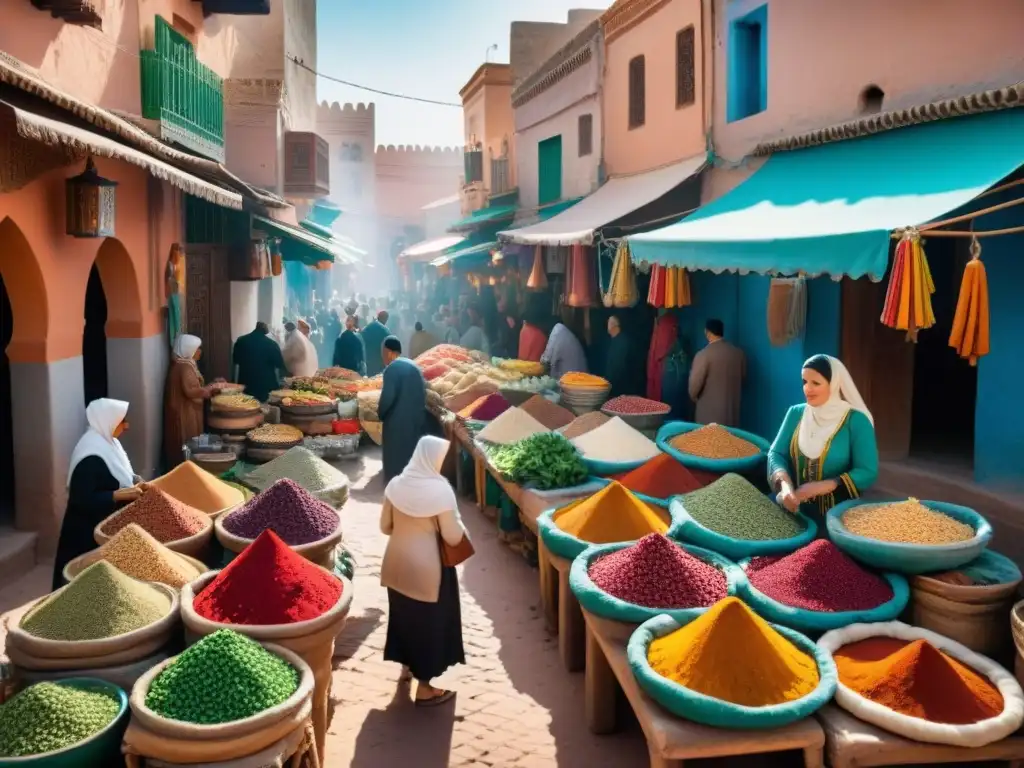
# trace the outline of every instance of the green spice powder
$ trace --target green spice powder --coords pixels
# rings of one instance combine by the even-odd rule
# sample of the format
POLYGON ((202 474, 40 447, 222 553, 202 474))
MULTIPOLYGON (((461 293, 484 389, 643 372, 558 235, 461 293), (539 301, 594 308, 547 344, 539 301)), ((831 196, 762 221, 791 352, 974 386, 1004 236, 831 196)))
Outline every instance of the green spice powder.
POLYGON ((741 540, 774 540, 790 538, 801 534, 805 529, 802 521, 776 504, 740 475, 730 473, 723 476, 710 485, 681 496, 683 506, 693 519, 705 527, 722 535, 741 540))
POLYGON ((106 561, 101 560, 86 568, 65 588, 47 599, 23 618, 20 627, 30 634, 43 639, 66 641, 84 641, 110 638, 143 628, 165 617, 171 609, 171 599, 164 593, 150 585, 131 578, 106 561))
POLYGON ((31 756, 62 749, 79 743, 107 727, 118 715, 120 704, 117 698, 105 692, 81 690, 64 684, 47 682, 30 686, 0 706, 0 758, 31 756))
POLYGON ((283 659, 268 651, 253 640, 231 630, 219 630, 190 647, 174 660, 152 682, 145 698, 146 706, 165 718, 197 724, 208 725, 231 722, 250 717, 284 702, 298 690, 299 672, 283 659))

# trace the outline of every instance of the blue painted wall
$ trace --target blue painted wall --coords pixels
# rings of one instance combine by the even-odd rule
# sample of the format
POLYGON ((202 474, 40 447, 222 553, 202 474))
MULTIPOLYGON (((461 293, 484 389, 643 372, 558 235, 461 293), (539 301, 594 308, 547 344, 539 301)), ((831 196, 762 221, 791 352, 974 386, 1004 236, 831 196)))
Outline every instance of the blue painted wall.
POLYGON ((727 55, 728 69, 727 119, 730 123, 764 111, 767 107, 768 75, 768 6, 766 4, 744 14, 735 16, 730 12, 727 55))
POLYGON ((725 323, 727 339, 743 349, 747 357, 747 370, 742 407, 742 427, 772 440, 787 409, 802 400, 800 369, 805 358, 817 353, 838 355, 840 340, 840 284, 827 278, 808 280, 808 316, 804 337, 784 347, 773 347, 769 342, 767 330, 767 303, 770 278, 758 275, 714 274, 705 271, 690 274, 694 305, 678 311, 683 338, 688 338, 694 353, 705 346, 703 331, 707 318, 716 317, 725 323))

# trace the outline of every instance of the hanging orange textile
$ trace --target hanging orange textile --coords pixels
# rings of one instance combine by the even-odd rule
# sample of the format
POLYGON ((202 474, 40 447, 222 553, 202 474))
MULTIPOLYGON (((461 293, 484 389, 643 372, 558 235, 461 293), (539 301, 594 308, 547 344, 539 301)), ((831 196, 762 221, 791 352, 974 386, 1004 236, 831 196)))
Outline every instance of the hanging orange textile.
POLYGON ((589 258, 589 252, 581 244, 573 244, 571 248, 569 262, 569 272, 567 276, 567 285, 568 289, 567 300, 567 305, 578 308, 588 308, 595 305, 595 282, 593 274, 594 267, 593 260, 589 258))
POLYGON ((527 283, 527 288, 535 290, 542 290, 548 287, 542 246, 538 245, 535 248, 533 264, 527 283))
POLYGON ((967 359, 972 366, 976 366, 979 358, 989 353, 990 349, 989 302, 986 269, 980 258, 981 246, 977 238, 973 238, 971 244, 972 259, 966 264, 948 346, 955 348, 960 357, 967 359))
POLYGON ((931 298, 936 290, 918 231, 908 228, 897 245, 885 301, 880 321, 888 327, 907 331, 907 339, 916 343, 919 330, 931 328, 936 323, 931 298))

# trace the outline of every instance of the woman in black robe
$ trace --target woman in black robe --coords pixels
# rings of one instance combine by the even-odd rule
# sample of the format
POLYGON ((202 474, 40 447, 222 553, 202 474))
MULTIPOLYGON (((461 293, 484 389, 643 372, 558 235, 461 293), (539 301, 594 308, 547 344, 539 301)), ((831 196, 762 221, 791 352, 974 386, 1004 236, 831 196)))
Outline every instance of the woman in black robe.
POLYGON ((74 449, 70 463, 68 482, 68 501, 61 528, 53 575, 53 590, 63 587, 63 570, 70 561, 97 548, 93 534, 95 527, 120 507, 137 499, 144 489, 118 439, 128 427, 127 415, 128 402, 102 398, 92 402, 85 411, 89 427, 74 449))

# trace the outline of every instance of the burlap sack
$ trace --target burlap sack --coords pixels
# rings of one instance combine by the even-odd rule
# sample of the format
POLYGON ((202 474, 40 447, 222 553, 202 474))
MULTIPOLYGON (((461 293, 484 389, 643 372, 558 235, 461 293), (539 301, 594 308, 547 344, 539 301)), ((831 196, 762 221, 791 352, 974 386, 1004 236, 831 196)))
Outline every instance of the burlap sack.
POLYGON ((100 679, 115 685, 125 690, 130 690, 141 676, 154 666, 171 657, 171 651, 164 649, 136 661, 114 666, 96 667, 85 669, 46 669, 30 668, 14 665, 14 673, 17 684, 22 687, 41 682, 50 682, 70 678, 86 677, 100 679))
POLYGON ((284 738, 255 754, 232 760, 194 764, 188 764, 153 758, 143 758, 133 754, 125 754, 126 768, 181 768, 186 765, 190 768, 299 768, 303 765, 307 768, 319 768, 320 762, 316 749, 312 725, 308 721, 284 738))
POLYGON ((206 619, 198 615, 193 608, 194 597, 220 572, 212 572, 183 587, 181 605, 182 618, 185 626, 186 642, 190 644, 220 629, 228 628, 262 642, 270 642, 288 649, 299 655, 312 669, 314 677, 312 720, 315 732, 318 755, 323 754, 328 722, 328 711, 332 677, 332 662, 335 639, 344 628, 352 601, 353 587, 350 581, 331 572, 343 585, 342 595, 337 604, 319 617, 308 621, 284 625, 247 625, 223 624, 206 619))
POLYGON ((160 583, 148 583, 168 596, 171 604, 169 611, 162 619, 138 630, 106 639, 73 642, 52 640, 35 637, 21 628, 21 623, 46 600, 64 590, 66 586, 37 601, 19 621, 9 621, 7 629, 7 654, 15 665, 33 669, 82 669, 113 666, 141 659, 164 647, 175 637, 180 619, 178 591, 160 583))
MULTIPOLYGON (((157 765, 187 765, 191 766, 216 765, 227 762, 258 757, 261 753, 297 732, 303 732, 310 723, 311 702, 307 699, 299 710, 261 726, 249 732, 215 739, 195 738, 185 735, 184 729, 178 737, 149 730, 134 714, 123 737, 122 750, 129 765, 148 765, 157 760, 157 765)), ((262 768, 262 763, 243 763, 239 765, 262 768)))
MULTIPOLYGON (((343 533, 339 513, 338 526, 333 534, 323 539, 303 545, 288 545, 291 549, 308 560, 323 568, 332 569, 334 561, 334 551, 342 539, 343 533)), ((236 553, 240 553, 254 540, 238 537, 226 530, 223 523, 227 516, 218 518, 215 522, 214 527, 217 539, 226 550, 236 553)))

